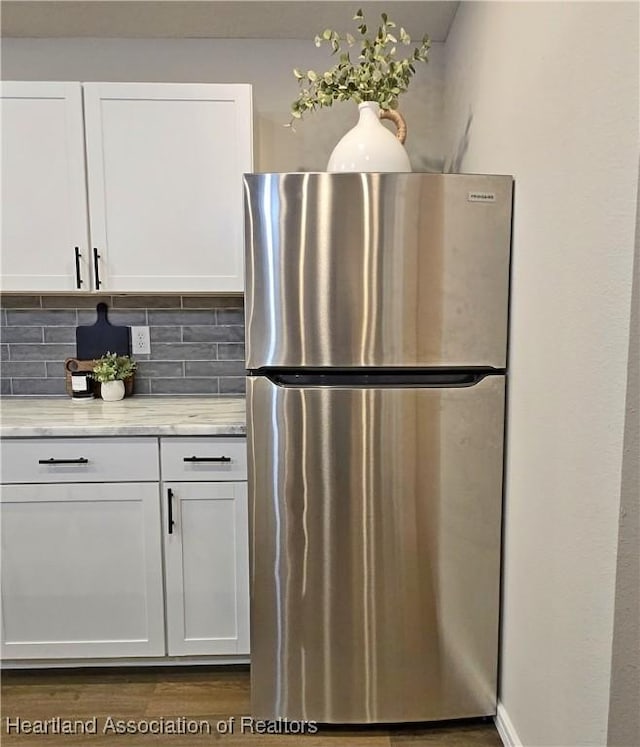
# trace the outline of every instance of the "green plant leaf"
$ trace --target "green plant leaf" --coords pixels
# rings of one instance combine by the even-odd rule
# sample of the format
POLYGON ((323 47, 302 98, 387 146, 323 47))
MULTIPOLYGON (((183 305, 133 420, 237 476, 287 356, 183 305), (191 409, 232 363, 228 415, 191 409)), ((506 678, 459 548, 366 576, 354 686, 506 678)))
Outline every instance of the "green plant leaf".
MULTIPOLYGON (((338 62, 323 73, 310 70, 305 73, 296 67, 293 72, 300 88, 298 96, 291 106, 291 123, 303 117, 305 113, 319 108, 332 106, 334 101, 376 101, 384 108, 396 108, 398 96, 407 90, 415 70, 414 62, 426 61, 430 43, 428 36, 424 37, 421 46, 412 50, 407 58, 397 59, 397 37, 390 30, 398 27, 385 13, 380 14, 381 22, 374 36, 369 35, 362 9, 358 9, 354 19, 358 24, 360 46, 356 61, 352 62, 348 53, 343 53, 340 44, 344 43, 350 47, 356 44, 356 40, 350 32, 341 37, 335 30, 325 29, 313 39, 318 48, 325 42, 330 43, 332 56, 341 51, 338 62)), ((410 43, 410 38, 404 28, 400 27, 398 38, 405 45, 410 43)))

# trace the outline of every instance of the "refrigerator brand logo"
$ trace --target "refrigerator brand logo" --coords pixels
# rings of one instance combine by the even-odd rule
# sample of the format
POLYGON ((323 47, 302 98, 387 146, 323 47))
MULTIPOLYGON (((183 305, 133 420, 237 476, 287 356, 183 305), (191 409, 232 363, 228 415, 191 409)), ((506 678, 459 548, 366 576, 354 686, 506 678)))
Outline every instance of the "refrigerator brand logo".
POLYGON ((496 198, 495 193, 481 192, 468 192, 468 201, 475 202, 495 202, 496 198))

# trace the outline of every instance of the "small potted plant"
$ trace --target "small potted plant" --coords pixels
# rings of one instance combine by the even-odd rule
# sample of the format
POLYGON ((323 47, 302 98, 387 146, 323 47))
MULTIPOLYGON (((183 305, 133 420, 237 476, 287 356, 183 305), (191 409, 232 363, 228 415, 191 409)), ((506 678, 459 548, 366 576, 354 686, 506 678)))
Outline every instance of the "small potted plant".
POLYGON ((128 356, 120 356, 115 353, 107 352, 104 356, 94 362, 95 364, 92 370, 92 375, 95 380, 100 383, 100 395, 104 401, 120 401, 125 395, 125 381, 131 382, 137 367, 135 360, 128 356))
POLYGON ((301 89, 297 98, 291 105, 291 125, 308 113, 322 107, 331 107, 335 101, 353 101, 359 105, 360 121, 338 144, 329 161, 328 171, 354 170, 407 171, 411 168, 402 144, 406 136, 406 122, 396 110, 399 96, 406 91, 415 72, 415 63, 428 61, 429 37, 425 36, 409 57, 399 59, 397 55, 398 45, 411 45, 411 39, 403 27, 395 36, 396 25, 385 13, 381 13, 381 22, 373 36, 369 32, 362 10, 358 10, 354 18, 358 23, 357 29, 360 36, 357 59, 353 60, 347 48, 356 46, 356 38, 348 32, 344 37, 328 28, 315 38, 316 47, 328 43, 334 55, 339 55, 339 61, 325 72, 293 70, 301 89), (398 129, 397 139, 379 123, 379 118, 391 119, 398 129), (373 157, 376 168, 363 168, 373 157), (376 151, 386 151, 379 158, 376 151))

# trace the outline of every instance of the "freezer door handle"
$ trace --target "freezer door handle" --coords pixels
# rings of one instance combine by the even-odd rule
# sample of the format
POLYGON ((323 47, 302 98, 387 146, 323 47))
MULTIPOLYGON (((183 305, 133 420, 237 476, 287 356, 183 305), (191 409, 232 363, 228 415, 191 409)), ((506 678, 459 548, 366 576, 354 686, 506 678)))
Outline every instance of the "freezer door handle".
POLYGON ((460 371, 401 371, 397 372, 386 370, 336 370, 330 371, 324 370, 308 370, 303 373, 288 371, 252 371, 253 374, 262 373, 273 383, 282 387, 319 387, 374 388, 380 387, 403 388, 417 388, 438 387, 442 388, 467 387, 476 385, 489 375, 503 375, 504 371, 495 369, 484 369, 460 371))

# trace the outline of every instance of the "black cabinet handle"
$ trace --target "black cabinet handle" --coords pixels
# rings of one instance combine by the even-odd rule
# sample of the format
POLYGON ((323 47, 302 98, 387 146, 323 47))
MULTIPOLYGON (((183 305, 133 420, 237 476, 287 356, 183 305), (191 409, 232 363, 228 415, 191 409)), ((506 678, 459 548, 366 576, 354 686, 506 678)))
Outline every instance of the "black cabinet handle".
POLYGON ((200 463, 207 462, 224 463, 228 463, 233 460, 229 457, 225 456, 213 457, 202 457, 192 456, 190 457, 184 457, 182 461, 189 463, 200 463))
POLYGON ((39 459, 38 463, 45 465, 74 464, 84 465, 88 464, 89 460, 83 457, 75 459, 60 459, 52 457, 48 459, 39 459))
POLYGON ((173 503, 172 501, 173 497, 173 493, 172 489, 167 489, 168 513, 168 534, 172 534, 175 523, 173 517, 173 503))
POLYGON ((80 289, 83 283, 81 276, 80 259, 82 255, 80 254, 79 247, 75 246, 75 259, 76 281, 76 288, 80 289))
POLYGON ((93 248, 94 260, 94 268, 95 282, 96 290, 98 290, 102 284, 100 279, 99 272, 99 262, 100 256, 96 247, 93 248))

